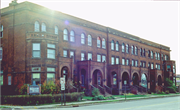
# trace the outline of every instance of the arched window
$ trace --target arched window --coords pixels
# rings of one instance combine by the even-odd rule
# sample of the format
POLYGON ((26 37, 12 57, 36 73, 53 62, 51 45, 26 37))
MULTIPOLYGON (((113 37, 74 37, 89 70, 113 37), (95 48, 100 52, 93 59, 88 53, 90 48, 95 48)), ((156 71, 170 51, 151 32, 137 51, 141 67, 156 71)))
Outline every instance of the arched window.
POLYGON ((130 45, 126 44, 126 53, 129 53, 129 46, 130 45))
POLYGON ((4 37, 3 36, 3 25, 1 25, 0 30, 0 38, 4 37))
POLYGON ((81 44, 85 44, 85 36, 83 32, 81 35, 81 44))
POLYGON ((153 51, 151 51, 151 59, 153 59, 153 51))
POLYGON ((92 39, 91 35, 88 35, 88 45, 91 46, 92 46, 92 39))
POLYGON ((131 54, 134 54, 134 46, 131 46, 131 54))
POLYGON ((102 40, 102 48, 104 48, 105 50, 106 46, 106 41, 104 37, 102 40))
POLYGON ((122 47, 122 52, 125 52, 125 44, 123 42, 122 47))
POLYGON ((100 37, 97 37, 97 47, 100 48, 100 44, 101 40, 100 37))
POLYGON ((74 32, 75 31, 71 31, 70 34, 70 41, 73 42, 75 41, 74 32))
POLYGON ((135 55, 139 54, 138 53, 138 50, 136 45, 135 47, 135 55))
POLYGON ((111 44, 111 50, 114 50, 114 41, 112 39, 111 44))
POLYGON ((119 44, 117 40, 116 45, 116 51, 119 51, 119 44))
POLYGON ((68 41, 68 30, 66 29, 65 28, 63 32, 64 36, 63 35, 64 40, 68 41))
POLYGON ((140 54, 142 57, 142 47, 140 50, 140 54))
POLYGON ((59 27, 55 26, 55 34, 58 35, 58 28, 59 27))
POLYGON ((157 61, 157 52, 155 52, 155 58, 157 61))
POLYGON ((35 32, 39 32, 40 30, 39 31, 40 27, 38 26, 40 26, 38 21, 36 21, 34 27, 35 25, 34 30, 35 32))
POLYGON ((41 31, 44 32, 46 32, 46 27, 45 23, 42 23, 41 27, 41 31))

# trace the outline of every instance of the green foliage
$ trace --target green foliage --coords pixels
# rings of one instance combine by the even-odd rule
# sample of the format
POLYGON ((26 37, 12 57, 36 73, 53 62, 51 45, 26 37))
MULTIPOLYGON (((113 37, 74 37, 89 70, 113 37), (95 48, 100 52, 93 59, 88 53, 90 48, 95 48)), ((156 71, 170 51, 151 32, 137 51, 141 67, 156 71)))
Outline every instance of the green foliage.
POLYGON ((55 82, 51 80, 46 83, 46 80, 41 86, 41 93, 44 94, 56 94, 60 93, 60 85, 53 83, 55 82))
POLYGON ((165 84, 167 87, 166 86, 167 90, 169 90, 170 93, 176 93, 177 89, 175 85, 173 85, 173 81, 167 78, 166 78, 165 82, 166 80, 165 84))
POLYGON ((169 90, 166 90, 165 93, 168 94, 169 94, 169 90))
MULTIPOLYGON (((40 104, 51 103, 60 102, 61 100, 61 94, 42 94, 40 95, 17 95, 9 96, 11 95, 7 96, 1 96, 2 104, 6 104, 19 105, 33 105, 40 104)), ((69 93, 64 95, 66 95, 66 101, 69 102, 76 101, 80 101, 82 99, 83 95, 83 93, 73 93, 71 94, 69 93)))
POLYGON ((107 97, 104 98, 108 99, 115 99, 115 97, 114 96, 111 96, 107 97))
POLYGON ((98 96, 96 96, 91 99, 93 100, 105 100, 106 98, 104 96, 100 95, 98 96))
POLYGON ((94 88, 92 91, 92 95, 93 97, 98 96, 100 92, 98 88, 94 88))
POLYGON ((26 95, 27 93, 27 84, 23 84, 25 85, 21 86, 20 90, 19 88, 19 93, 22 95, 26 95))

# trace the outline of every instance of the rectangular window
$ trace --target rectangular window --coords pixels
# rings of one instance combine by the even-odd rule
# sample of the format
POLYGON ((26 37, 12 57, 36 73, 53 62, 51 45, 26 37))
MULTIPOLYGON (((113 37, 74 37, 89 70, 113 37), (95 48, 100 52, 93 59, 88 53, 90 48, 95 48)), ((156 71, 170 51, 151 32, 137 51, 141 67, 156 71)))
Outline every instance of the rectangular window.
POLYGON ((51 81, 55 81, 55 68, 51 67, 47 67, 47 82, 51 81))
POLYGON ((117 56, 116 60, 116 64, 119 64, 119 58, 117 56))
POLYGON ((1 85, 3 85, 3 75, 1 73, 1 85))
POLYGON ((41 43, 33 43, 32 45, 32 49, 33 53, 32 51, 32 57, 36 58, 40 58, 41 57, 40 44, 41 43))
POLYGON ((140 67, 142 67, 142 60, 140 63, 140 67))
POLYGON ((132 66, 134 66, 134 60, 132 60, 132 66))
POLYGON ((114 61, 115 60, 114 57, 111 57, 111 64, 114 65, 115 64, 114 61))
POLYGON ((129 59, 126 60, 126 65, 129 65, 129 59))
POLYGON ((73 58, 74 60, 74 51, 70 51, 70 58, 73 58))
POLYGON ((55 59, 55 44, 47 44, 47 58, 50 58, 55 59))
POLYGON ((8 85, 11 85, 11 76, 8 76, 8 85))
POLYGON ((37 72, 41 71, 41 67, 32 67, 32 72, 37 72))
POLYGON ((47 67, 47 72, 55 72, 55 68, 51 67, 47 67))
POLYGON ((156 64, 156 69, 158 69, 158 64, 156 64))
POLYGON ((173 64, 173 73, 175 73, 175 66, 173 64))
POLYGON ((84 61, 85 59, 85 53, 81 53, 81 61, 84 61))
POLYGON ((88 60, 92 60, 92 53, 88 53, 88 60))
POLYGON ((97 62, 101 62, 101 55, 97 55, 97 62))
POLYGON ((143 62, 143 66, 145 69, 146 65, 146 62, 143 62))
POLYGON ((32 73, 32 83, 33 85, 33 81, 36 85, 40 84, 40 73, 32 73))
POLYGON ((158 68, 160 71, 160 64, 158 64, 158 68))
POLYGON ((106 56, 104 55, 102 55, 102 62, 106 62, 106 56))
POLYGON ((67 54, 67 50, 63 50, 63 57, 68 57, 67 54))
POLYGON ((125 65, 125 60, 126 59, 122 58, 122 65, 125 65))
POLYGON ((138 67, 138 61, 136 59, 135 63, 135 67, 138 67))
POLYGON ((0 48, 0 60, 2 60, 3 54, 3 50, 1 46, 0 48))
POLYGON ((0 30, 0 38, 4 37, 3 36, 3 25, 1 25, 0 30))
POLYGON ((167 65, 167 71, 171 71, 171 65, 167 65))
POLYGON ((154 65, 155 64, 151 63, 151 69, 154 69, 154 65))

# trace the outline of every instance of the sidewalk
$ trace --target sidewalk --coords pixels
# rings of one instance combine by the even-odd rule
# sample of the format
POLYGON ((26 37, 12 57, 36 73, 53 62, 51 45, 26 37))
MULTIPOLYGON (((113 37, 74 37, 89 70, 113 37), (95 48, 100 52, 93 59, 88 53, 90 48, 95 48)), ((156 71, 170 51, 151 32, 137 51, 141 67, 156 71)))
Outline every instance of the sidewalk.
MULTIPOLYGON (((108 100, 104 100, 90 101, 84 100, 80 102, 74 102, 66 103, 66 106, 59 104, 42 105, 30 106, 11 106, 1 105, 1 106, 10 108, 19 109, 40 109, 47 108, 45 109, 50 108, 60 108, 75 107, 84 106, 96 104, 107 103, 112 103, 121 101, 125 101, 125 98, 120 98, 116 97, 115 99, 108 100)), ((170 95, 150 95, 146 97, 138 97, 126 98, 126 101, 132 100, 147 99, 152 98, 156 98, 169 97, 180 96, 180 94, 170 94, 172 95, 168 94, 170 95)))

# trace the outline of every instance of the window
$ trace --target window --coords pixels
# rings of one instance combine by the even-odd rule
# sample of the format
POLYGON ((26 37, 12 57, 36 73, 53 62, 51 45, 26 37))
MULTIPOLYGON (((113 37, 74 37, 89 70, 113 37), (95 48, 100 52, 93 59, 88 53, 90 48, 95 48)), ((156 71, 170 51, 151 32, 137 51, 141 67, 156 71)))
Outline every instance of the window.
POLYGON ((168 60, 168 55, 165 55, 165 60, 168 60))
POLYGON ((160 64, 156 64, 156 69, 160 70, 160 64))
POLYGON ((1 46, 0 48, 0 62, 2 60, 3 56, 3 50, 1 46))
POLYGON ((163 55, 162 53, 161 56, 162 62, 164 60, 163 55))
POLYGON ((88 60, 92 60, 92 53, 88 53, 88 60))
POLYGON ((171 71, 171 65, 167 65, 167 71, 171 71))
POLYGON ((114 41, 112 39, 111 44, 111 50, 114 50, 114 41))
POLYGON ((150 50, 148 50, 148 56, 150 59, 150 50))
POLYGON ((63 50, 63 57, 68 57, 67 54, 68 56, 67 51, 67 50, 63 50))
POLYGON ((81 53, 81 61, 84 61, 85 59, 85 53, 81 53))
POLYGON ((104 37, 102 40, 102 48, 106 49, 106 41, 104 37))
POLYGON ((123 42, 122 47, 122 52, 125 52, 125 46, 123 42))
POLYGON ((157 61, 157 52, 155 52, 155 58, 157 61))
POLYGON ((81 35, 81 44, 85 44, 85 36, 83 32, 81 35))
POLYGON ((116 60, 116 64, 119 64, 119 58, 117 56, 116 60))
POLYGON ((104 55, 102 55, 102 62, 106 62, 106 56, 104 55))
POLYGON ((126 59, 122 58, 122 65, 125 65, 125 60, 126 59))
POLYGON ((97 47, 100 48, 100 41, 101 43, 100 37, 97 37, 97 47))
POLYGON ((154 69, 154 65, 155 64, 151 63, 151 69, 154 69))
POLYGON ((175 65, 173 65, 173 73, 175 73, 175 65))
POLYGON ((153 59, 153 51, 151 51, 151 59, 153 59))
POLYGON ((145 61, 141 61, 140 64, 141 67, 145 68, 146 66, 146 62, 145 61))
POLYGON ((32 67, 32 72, 40 72, 41 71, 41 67, 32 67))
POLYGON ((71 42, 75 42, 74 31, 71 31, 70 34, 70 40, 71 42))
POLYGON ((135 63, 135 67, 138 67, 138 61, 136 59, 135 63))
POLYGON ((32 84, 35 83, 36 85, 40 84, 40 73, 32 73, 32 84))
POLYGON ((140 67, 142 67, 142 62, 140 62, 140 67))
POLYGON ((1 73, 1 85, 3 85, 3 75, 1 73))
POLYGON ((101 55, 98 54, 97 57, 97 62, 101 62, 101 55))
POLYGON ((55 81, 55 68, 51 67, 47 67, 47 82, 51 81, 55 81))
POLYGON ((157 54, 158 60, 160 60, 160 54, 159 53, 157 54))
POLYGON ((142 57, 142 47, 140 50, 140 54, 142 57))
POLYGON ((129 53, 129 46, 130 45, 126 44, 126 53, 129 53))
POLYGON ((55 44, 47 44, 47 58, 50 58, 55 59, 55 44))
POLYGON ((116 51, 119 51, 119 44, 117 40, 116 45, 116 51))
POLYGON ((41 27, 41 31, 44 32, 46 32, 46 27, 45 23, 42 23, 41 27))
POLYGON ((75 58, 74 55, 74 51, 70 51, 70 58, 73 58, 73 62, 75 58))
POLYGON ((126 59, 126 65, 129 65, 129 59, 126 59))
POLYGON ((40 47, 40 43, 33 43, 32 46, 33 50, 32 48, 33 53, 32 51, 32 57, 40 58, 41 56, 40 47))
POLYGON ((40 26, 38 21, 36 21, 34 27, 35 25, 34 30, 35 32, 39 32, 40 30, 40 26))
POLYGON ((64 29, 63 34, 63 40, 68 41, 68 30, 66 29, 64 29))
POLYGON ((8 85, 11 85, 11 76, 8 76, 8 85))
POLYGON ((134 46, 131 46, 131 54, 134 54, 134 46))
POLYGON ((149 61, 148 66, 148 68, 150 68, 150 64, 151 65, 149 61))
POLYGON ((3 36, 3 25, 1 25, 0 30, 0 38, 4 37, 3 36))
POLYGON ((134 66, 134 60, 132 60, 132 66, 134 66))
POLYGON ((59 27, 55 26, 55 34, 58 35, 58 28, 59 27))
POLYGON ((113 78, 113 85, 116 85, 117 83, 116 73, 115 75, 114 73, 113 78))
POLYGON ((138 55, 138 50, 136 45, 135 48, 135 55, 138 55))
POLYGON ((143 55, 145 58, 145 49, 143 49, 143 55))
POLYGON ((88 35, 88 45, 91 46, 92 46, 92 39, 91 35, 88 35))
POLYGON ((115 64, 114 61, 115 60, 114 57, 111 57, 111 64, 114 65, 115 64))

